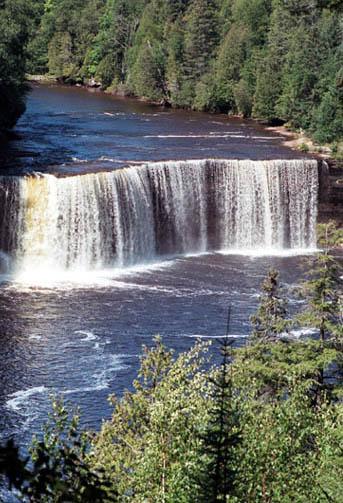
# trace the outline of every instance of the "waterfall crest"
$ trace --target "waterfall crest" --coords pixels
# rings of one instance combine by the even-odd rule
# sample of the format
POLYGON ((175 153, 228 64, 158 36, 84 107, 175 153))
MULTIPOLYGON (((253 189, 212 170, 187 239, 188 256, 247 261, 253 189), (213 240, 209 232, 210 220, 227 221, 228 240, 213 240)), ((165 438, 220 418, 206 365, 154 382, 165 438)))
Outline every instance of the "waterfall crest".
POLYGON ((43 265, 47 268, 76 269, 90 269, 125 266, 149 260, 157 256, 228 249, 253 251, 257 248, 274 250, 314 248, 316 244, 315 229, 317 214, 318 172, 317 160, 238 161, 234 160, 195 160, 151 163, 106 172, 59 178, 52 175, 34 175, 23 177, 0 177, 0 251, 13 257, 17 267, 34 269, 43 265))

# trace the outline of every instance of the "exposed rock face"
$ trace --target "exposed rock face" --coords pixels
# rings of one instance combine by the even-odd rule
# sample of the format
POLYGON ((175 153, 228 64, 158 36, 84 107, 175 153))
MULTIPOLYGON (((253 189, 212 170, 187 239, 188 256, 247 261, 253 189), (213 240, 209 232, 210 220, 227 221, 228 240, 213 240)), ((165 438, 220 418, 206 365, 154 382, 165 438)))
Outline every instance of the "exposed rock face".
POLYGON ((318 216, 319 222, 325 222, 332 219, 336 221, 339 226, 343 226, 343 162, 341 161, 327 160, 329 161, 319 161, 319 199, 318 216))

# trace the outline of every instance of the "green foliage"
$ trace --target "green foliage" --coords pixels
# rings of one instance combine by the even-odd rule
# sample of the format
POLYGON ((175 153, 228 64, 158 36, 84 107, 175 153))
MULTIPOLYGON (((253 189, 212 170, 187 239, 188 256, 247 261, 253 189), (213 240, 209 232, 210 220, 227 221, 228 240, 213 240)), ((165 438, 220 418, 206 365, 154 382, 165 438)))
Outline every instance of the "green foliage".
POLYGON ((341 476, 342 472, 339 462, 336 457, 340 451, 339 443, 342 439, 342 425, 341 406, 334 407, 326 404, 319 409, 314 409, 306 392, 301 386, 293 387, 291 395, 285 399, 262 405, 260 400, 250 400, 244 408, 242 442, 237 452, 236 462, 238 467, 236 497, 228 501, 242 501, 250 503, 263 502, 289 503, 296 502, 320 503, 324 501, 332 501, 339 502, 339 493, 331 477, 341 476), (325 448, 322 442, 323 430, 327 435, 325 448), (325 479, 328 475, 333 489, 326 485, 325 479), (333 473, 326 471, 332 460, 333 473), (340 414, 340 420, 336 422, 336 413, 340 414), (330 460, 326 462, 326 452, 330 460), (330 499, 335 493, 336 499, 330 499))
POLYGON ((248 83, 242 78, 234 87, 234 97, 237 109, 240 115, 241 115, 245 118, 251 116, 253 102, 253 98, 251 95, 248 83))
POLYGON ((25 68, 25 51, 30 29, 30 21, 34 2, 26 2, 22 0, 7 0, 0 2, 0 136, 3 131, 13 127, 18 119, 25 109, 23 97, 24 97, 26 90, 24 82, 25 68))
POLYGON ((209 407, 209 416, 203 442, 203 470, 200 482, 200 490, 198 500, 206 502, 211 501, 226 501, 228 496, 234 492, 236 480, 236 472, 234 464, 235 458, 235 451, 241 441, 241 411, 238 400, 234 393, 234 389, 230 363, 232 356, 231 344, 227 336, 221 346, 222 360, 221 367, 216 370, 211 378, 212 388, 211 403, 209 407))
POLYGON ((301 143, 299 147, 299 150, 305 153, 308 152, 309 152, 309 148, 308 144, 304 143, 301 143))
POLYGON ((332 220, 326 223, 317 225, 317 238, 318 244, 326 249, 333 247, 339 247, 343 246, 343 229, 337 225, 335 221, 332 220))
POLYGON ((172 352, 167 350, 157 338, 155 347, 151 350, 145 348, 138 380, 134 381, 134 392, 126 392, 121 400, 113 399, 114 409, 112 419, 104 423, 100 432, 94 440, 91 460, 96 468, 103 467, 118 489, 120 498, 128 497, 132 501, 175 501, 176 495, 179 501, 190 501, 197 490, 197 477, 202 433, 207 420, 211 386, 207 374, 203 368, 206 345, 197 345, 188 352, 174 358, 172 352))
POLYGON ((50 502, 97 503, 111 501, 116 501, 116 494, 104 477, 101 470, 95 471, 90 467, 86 456, 89 445, 88 435, 79 432, 78 426, 79 420, 77 414, 69 419, 69 414, 63 403, 57 399, 53 403, 53 411, 44 430, 43 440, 34 439, 31 450, 31 463, 28 465, 28 458, 20 459, 18 450, 10 440, 6 447, 0 449, 0 472, 8 478, 10 486, 20 492, 22 502, 50 502))
POLYGON ((322 345, 319 341, 307 340, 305 341, 286 341, 252 345, 236 352, 236 356, 233 371, 235 382, 243 395, 249 394, 259 399, 274 402, 291 394, 294 385, 300 385, 306 390, 313 403, 317 403, 324 388, 330 396, 333 392, 330 379, 324 383, 323 375, 324 369, 328 370, 331 379, 337 377, 335 369, 341 358, 341 351, 329 345, 322 345))
POLYGON ((30 25, 27 68, 30 73, 54 73, 57 77, 70 82, 85 81, 93 76, 105 88, 125 90, 144 98, 169 102, 173 105, 207 111, 238 113, 246 118, 252 116, 270 123, 287 122, 291 127, 304 129, 319 142, 339 142, 343 135, 342 60, 341 28, 343 12, 336 0, 304 0, 300 1, 265 0, 80 0, 31 0, 35 6, 33 21, 30 25))
POLYGON ((164 69, 165 57, 161 45, 156 41, 153 45, 148 39, 145 44, 141 46, 134 65, 133 66, 129 84, 133 91, 136 95, 155 100, 161 99, 165 96, 164 81, 164 69))
POLYGON ((311 262, 310 279, 304 282, 302 292, 307 301, 306 309, 300 315, 300 321, 318 329, 322 340, 333 338, 342 344, 343 338, 343 329, 342 290, 342 269, 340 263, 335 261, 331 256, 326 253, 320 253, 311 262))
POLYGON ((27 68, 32 73, 49 73, 67 81, 75 82, 84 77, 88 77, 88 58, 96 37, 100 29, 100 21, 104 8, 104 0, 73 1, 69 0, 46 0, 38 29, 32 36, 30 41, 27 68))
POLYGON ((208 345, 198 343, 187 352, 176 355, 157 338, 152 349, 144 348, 138 377, 133 383, 133 391, 126 391, 120 399, 112 397, 113 411, 111 419, 104 421, 99 433, 79 433, 77 416, 70 418, 63 403, 55 401, 53 414, 45 430, 43 440, 34 440, 30 458, 22 458, 13 442, 0 449, 0 471, 19 492, 22 501, 71 502, 178 502, 275 503, 312 502, 341 502, 343 419, 343 408, 339 393, 342 374, 342 340, 333 336, 342 324, 337 315, 339 288, 331 259, 320 254, 315 260, 314 278, 306 283, 308 307, 314 317, 312 323, 317 327, 317 321, 324 318, 326 334, 320 339, 273 340, 280 323, 284 322, 284 305, 278 294, 278 273, 270 271, 264 283, 260 306, 256 316, 257 328, 264 326, 269 337, 239 349, 232 349, 227 337, 222 346, 222 365, 210 367, 207 355, 208 345))
POLYGON ((343 93, 341 26, 343 13, 339 2, 326 0, 285 1, 281 0, 59 0, 7 0, 1 3, 0 30, 1 109, 0 120, 4 127, 11 127, 24 108, 22 98, 24 91, 23 82, 25 70, 32 74, 49 73, 66 82, 86 82, 93 77, 105 89, 129 93, 155 101, 168 102, 175 106, 252 116, 270 123, 287 122, 292 128, 305 130, 319 143, 339 143, 343 136, 343 93))
POLYGON ((317 142, 322 143, 330 142, 337 138, 343 138, 343 88, 339 89, 331 88, 325 92, 319 105, 315 111, 313 120, 314 138, 317 142))
POLYGON ((216 11, 214 0, 194 0, 190 5, 186 13, 185 22, 184 59, 183 66, 185 98, 185 104, 191 107, 193 101, 196 96, 195 85, 206 73, 211 63, 218 40, 216 11))
POLYGON ((270 270, 267 277, 264 281, 261 288, 262 292, 260 299, 260 304, 256 314, 251 317, 251 321, 253 326, 252 338, 253 342, 266 342, 274 340, 280 334, 285 331, 289 323, 286 319, 286 300, 281 297, 279 291, 278 272, 274 270, 270 270))

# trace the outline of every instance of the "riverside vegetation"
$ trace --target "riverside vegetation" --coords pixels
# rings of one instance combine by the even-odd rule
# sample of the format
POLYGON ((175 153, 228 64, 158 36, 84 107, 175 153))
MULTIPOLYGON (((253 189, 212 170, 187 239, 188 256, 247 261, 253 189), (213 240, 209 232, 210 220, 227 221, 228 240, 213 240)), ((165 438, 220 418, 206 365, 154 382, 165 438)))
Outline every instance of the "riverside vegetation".
MULTIPOLYGON (((342 2, 337 0, 62 0, 2 0, 0 4, 2 25, 0 47, 1 82, 15 83, 12 94, 15 100, 23 78, 23 66, 31 74, 51 74, 65 82, 74 83, 90 82, 110 91, 137 96, 175 106, 207 111, 217 111, 262 119, 269 123, 286 123, 293 128, 305 130, 319 142, 340 142, 343 135, 342 2), (3 57, 8 54, 12 65, 3 57)), ((18 115, 3 108, 5 118, 18 115)))
POLYGON ((5 1, 1 0, 0 3, 0 136, 6 130, 14 126, 17 120, 25 109, 23 97, 25 93, 24 76, 25 78, 25 48, 28 38, 28 16, 29 10, 22 1, 5 1))
POLYGON ((244 348, 232 349, 229 336, 222 343, 222 365, 212 365, 208 353, 209 343, 198 343, 187 352, 176 355, 157 338, 152 349, 144 347, 137 379, 133 383, 133 390, 125 392, 121 398, 111 397, 113 412, 111 419, 104 421, 99 432, 81 432, 78 427, 78 415, 72 416, 60 399, 54 399, 53 411, 42 438, 34 439, 29 458, 21 457, 16 446, 10 441, 0 452, 0 472, 20 494, 20 501, 37 502, 186 502, 230 502, 317 503, 341 501, 343 420, 342 395, 343 335, 342 312, 342 269, 326 252, 312 258, 309 277, 298 290, 303 300, 301 311, 292 320, 287 313, 287 304, 276 271, 271 270, 263 283, 258 310, 251 319, 253 332, 249 342, 244 348), (297 325, 315 327, 319 336, 295 339, 286 334, 297 325))

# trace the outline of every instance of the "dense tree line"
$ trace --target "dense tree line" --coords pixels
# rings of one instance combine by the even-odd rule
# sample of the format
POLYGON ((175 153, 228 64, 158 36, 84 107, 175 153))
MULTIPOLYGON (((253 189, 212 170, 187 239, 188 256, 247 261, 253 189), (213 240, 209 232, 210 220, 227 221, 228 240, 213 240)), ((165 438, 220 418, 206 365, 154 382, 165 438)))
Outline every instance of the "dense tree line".
POLYGON ((43 14, 43 2, 40 0, 0 0, 0 135, 4 131, 14 126, 17 120, 25 109, 24 98, 26 90, 25 81, 25 77, 27 50, 26 50, 29 38, 32 37, 39 23, 41 15, 43 14))
POLYGON ((208 111, 217 111, 262 119, 270 123, 287 122, 291 127, 305 129, 320 142, 340 141, 343 134, 343 80, 342 3, 338 0, 61 0, 0 0, 0 129, 11 127, 23 110, 24 73, 39 74, 49 73, 67 82, 97 82, 105 89, 124 94, 130 94, 176 106, 208 111))
POLYGON ((50 73, 69 82, 81 82, 92 78, 107 89, 198 110, 225 112, 263 119, 269 122, 288 122, 292 127, 307 130, 320 142, 339 140, 343 134, 343 83, 342 2, 336 0, 46 0, 40 24, 30 43, 30 57, 28 69, 31 73, 50 73))
POLYGON ((343 420, 342 397, 343 332, 342 317, 342 271, 329 255, 323 254, 313 258, 310 277, 300 289, 305 301, 299 314, 290 320, 277 272, 271 270, 262 285, 259 308, 252 318, 253 336, 244 348, 232 350, 230 338, 223 339, 221 365, 210 365, 207 343, 198 343, 186 353, 176 355, 157 338, 152 349, 144 348, 140 369, 131 391, 127 391, 121 398, 112 397, 113 414, 111 419, 103 422, 100 433, 79 432, 77 415, 71 418, 64 404, 57 399, 43 438, 34 441, 31 451, 31 461, 22 458, 12 442, 0 449, 0 471, 20 493, 20 501, 37 502, 161 502, 208 503, 215 502, 248 503, 341 502, 343 420), (290 327, 300 323, 319 329, 319 337, 295 340, 285 336, 290 327))

